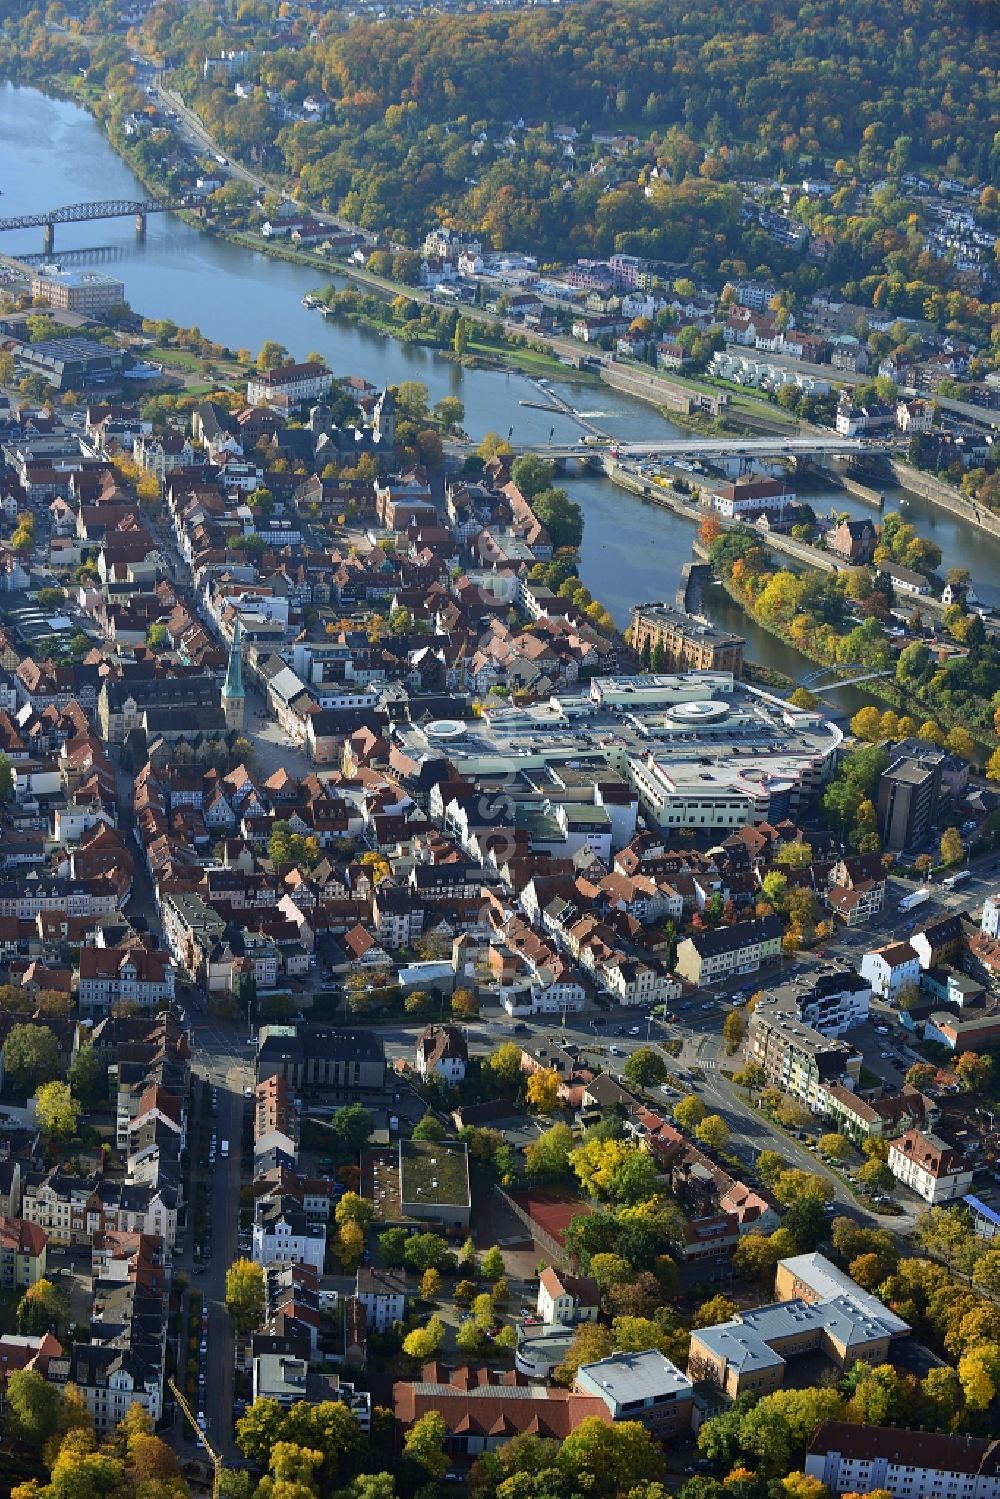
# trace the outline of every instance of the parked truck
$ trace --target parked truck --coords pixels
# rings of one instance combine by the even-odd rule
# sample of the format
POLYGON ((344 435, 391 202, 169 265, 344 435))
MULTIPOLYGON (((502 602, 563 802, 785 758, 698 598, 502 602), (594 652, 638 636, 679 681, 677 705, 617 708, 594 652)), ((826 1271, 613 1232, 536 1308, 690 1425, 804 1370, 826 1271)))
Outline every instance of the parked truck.
POLYGON ((904 897, 899 904, 899 910, 907 912, 927 902, 931 896, 931 890, 926 886, 922 886, 904 897))

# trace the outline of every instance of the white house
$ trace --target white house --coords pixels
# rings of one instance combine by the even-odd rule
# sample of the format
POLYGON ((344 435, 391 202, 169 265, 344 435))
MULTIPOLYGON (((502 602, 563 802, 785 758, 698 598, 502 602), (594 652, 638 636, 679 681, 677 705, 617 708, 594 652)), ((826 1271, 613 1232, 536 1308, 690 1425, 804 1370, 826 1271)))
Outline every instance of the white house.
POLYGON ((821 1423, 809 1442, 804 1467, 806 1474, 820 1481, 833 1494, 887 1492, 894 1499, 1000 1499, 1000 1478, 995 1465, 995 1439, 893 1427, 828 1421, 821 1423))
POLYGON ((258 1207, 258 1216, 252 1231, 252 1258, 263 1266, 274 1264, 304 1263, 312 1265, 320 1276, 323 1272, 327 1232, 321 1223, 311 1222, 296 1203, 277 1203, 264 1201, 258 1207))
POLYGON ((888 1165, 894 1176, 930 1204, 935 1205, 963 1197, 971 1190, 973 1170, 960 1152, 936 1135, 913 1129, 890 1143, 888 1165))
POLYGON ((599 1309, 600 1294, 597 1282, 588 1277, 578 1277, 564 1274, 547 1265, 539 1277, 539 1291, 536 1311, 543 1323, 569 1325, 581 1321, 596 1321, 599 1309))
POLYGON ((899 942, 864 953, 860 967, 861 975, 871 983, 872 994, 894 1002, 903 987, 910 984, 918 985, 920 978, 920 961, 916 952, 909 942, 899 942))
POLYGON ((896 408, 896 424, 900 431, 910 434, 930 432, 933 424, 932 410, 928 403, 920 399, 909 401, 898 400, 896 408))
POLYGON ((154 474, 161 482, 168 473, 180 468, 192 465, 194 461, 194 450, 188 437, 178 432, 169 432, 161 437, 151 434, 141 434, 134 439, 132 456, 135 463, 143 469, 154 474))
POLYGON ((1000 937, 1000 895, 989 896, 984 900, 981 921, 981 931, 993 939, 1000 937))
POLYGON ((121 947, 105 948, 86 946, 80 949, 78 998, 81 1009, 108 1009, 113 1003, 129 1001, 144 1009, 156 1008, 173 1000, 175 991, 175 973, 169 957, 163 950, 151 951, 137 945, 121 947))
POLYGON ((268 404, 276 399, 282 399, 293 404, 320 399, 330 391, 333 383, 333 374, 324 366, 315 362, 283 366, 252 376, 247 383, 247 400, 250 405, 268 404))
POLYGON ((464 1080, 468 1059, 468 1047, 463 1033, 452 1025, 428 1026, 418 1038, 416 1049, 416 1065, 421 1077, 425 1079, 432 1075, 439 1076, 448 1086, 454 1086, 464 1080))
POLYGON ((381 1334, 390 1329, 394 1322, 404 1321, 407 1296, 407 1285, 404 1277, 392 1270, 363 1266, 357 1270, 356 1298, 365 1311, 367 1330, 381 1334))

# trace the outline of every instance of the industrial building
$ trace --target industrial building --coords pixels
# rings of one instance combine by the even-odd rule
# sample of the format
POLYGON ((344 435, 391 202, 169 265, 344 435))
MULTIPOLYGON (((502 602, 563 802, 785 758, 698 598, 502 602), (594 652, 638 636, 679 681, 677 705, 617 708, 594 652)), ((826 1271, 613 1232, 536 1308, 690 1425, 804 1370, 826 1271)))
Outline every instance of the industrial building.
POLYGON ((124 351, 107 347, 91 339, 76 337, 67 337, 32 343, 19 341, 14 351, 17 361, 27 372, 39 374, 59 390, 78 390, 95 385, 110 383, 120 378, 124 365, 124 351))
POLYGON ((679 610, 664 601, 633 605, 631 612, 631 642, 634 650, 641 653, 648 643, 650 650, 661 648, 665 656, 662 668, 671 672, 684 672, 692 670, 715 670, 729 672, 738 679, 741 673, 745 643, 742 637, 722 630, 702 618, 679 610))
POLYGON ((125 285, 114 278, 93 270, 73 271, 54 266, 40 269, 31 279, 31 296, 33 301, 46 303, 53 309, 73 312, 94 317, 101 316, 110 308, 125 303, 125 285))

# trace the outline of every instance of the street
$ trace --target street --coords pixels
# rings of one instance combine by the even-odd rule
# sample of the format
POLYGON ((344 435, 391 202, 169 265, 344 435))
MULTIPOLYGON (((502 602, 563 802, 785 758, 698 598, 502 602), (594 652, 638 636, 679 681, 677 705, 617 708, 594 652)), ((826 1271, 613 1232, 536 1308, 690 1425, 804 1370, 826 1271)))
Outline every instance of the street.
MULTIPOLYGON (((203 1177, 207 1185, 212 1251, 206 1270, 200 1274, 193 1256, 193 1226, 189 1226, 177 1265, 201 1294, 208 1313, 207 1355, 204 1360, 205 1386, 197 1407, 205 1413, 207 1434, 214 1447, 228 1457, 236 1453, 232 1438, 234 1338, 225 1303, 226 1270, 238 1256, 238 1247, 243 1123, 248 1105, 243 1089, 253 1086, 253 1051, 246 1043, 245 1025, 224 1023, 196 1012, 192 1019, 194 1048, 193 1075, 218 1088, 218 1114, 214 1116, 198 1102, 195 1128, 205 1136, 214 1131, 219 1141, 227 1139, 230 1147, 228 1160, 217 1154, 215 1165, 207 1168, 203 1177)), ((185 1436, 193 1442, 193 1434, 185 1422, 185 1436)))

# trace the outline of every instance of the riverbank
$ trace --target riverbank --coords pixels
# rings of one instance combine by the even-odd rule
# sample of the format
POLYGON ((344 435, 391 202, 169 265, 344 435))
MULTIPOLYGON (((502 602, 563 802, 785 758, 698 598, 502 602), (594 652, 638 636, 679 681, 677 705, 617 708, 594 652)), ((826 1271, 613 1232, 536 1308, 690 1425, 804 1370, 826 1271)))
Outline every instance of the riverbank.
MULTIPOLYGON (((463 425, 475 444, 490 430, 505 433, 513 425, 515 447, 573 444, 581 435, 578 422, 568 415, 533 408, 539 392, 517 371, 466 368, 429 350, 343 322, 320 318, 303 306, 303 297, 321 281, 323 273, 207 235, 196 216, 151 216, 144 241, 136 241, 131 220, 111 221, 98 237, 115 251, 100 257, 124 283, 129 303, 152 318, 194 328, 231 350, 256 349, 264 339, 283 343, 299 357, 316 348, 336 372, 362 374, 378 388, 411 380, 426 384, 431 404, 446 397, 460 398, 466 410, 463 425)), ((60 101, 34 88, 0 87, 0 135, 8 145, 3 204, 6 214, 38 214, 58 203, 144 196, 144 190, 95 120, 76 103, 60 101)), ((606 603, 620 628, 626 628, 635 599, 672 597, 690 552, 695 520, 662 505, 636 504, 604 475, 567 473, 558 481, 584 510, 585 530, 580 559, 581 581, 606 603)), ((573 372, 562 369, 548 386, 621 443, 679 435, 679 426, 652 408, 606 386, 581 392, 573 372)), ((1000 603, 1000 544, 914 496, 906 516, 926 535, 937 529, 946 565, 972 568, 980 598, 1000 603)), ((813 668, 795 649, 765 632, 722 591, 711 587, 705 593, 705 612, 751 642, 754 658, 799 680, 813 668)), ((57 227, 57 250, 80 252, 95 239, 91 225, 57 227)), ((862 689, 844 688, 834 697, 851 712, 873 700, 862 689)), ((40 232, 11 235, 10 251, 38 252, 40 232)))
MULTIPOLYGON (((605 460, 605 472, 612 482, 654 505, 661 505, 698 527, 710 514, 723 530, 743 529, 744 523, 737 519, 729 519, 699 505, 687 501, 668 485, 668 481, 644 480, 636 477, 612 460, 605 460)), ((827 573, 851 570, 848 563, 804 542, 777 532, 769 532, 766 538, 766 544, 800 566, 827 573)), ((702 491, 696 480, 689 480, 693 489, 702 491)))
POLYGON ((933 475, 925 473, 909 464, 893 458, 889 461, 893 476, 903 488, 915 494, 995 538, 1000 538, 1000 517, 964 497, 959 491, 933 475))
MULTIPOLYGON (((896 683, 894 676, 872 678, 864 683, 866 693, 897 713, 932 720, 943 729, 958 727, 966 729, 982 752, 980 756, 981 763, 995 747, 995 742, 986 731, 969 722, 963 714, 950 711, 944 704, 925 704, 914 692, 912 684, 905 688, 896 683)), ((808 639, 793 639, 752 607, 744 596, 720 568, 717 575, 719 585, 731 600, 753 620, 758 629, 787 646, 792 647, 811 662, 828 669, 832 674, 837 666, 811 647, 808 639)), ((709 560, 709 549, 696 540, 693 544, 695 555, 704 560, 709 560)), ((836 685, 836 678, 831 675, 831 687, 836 685)), ((814 689, 817 696, 823 696, 822 690, 814 689)))
MULTIPOLYGON (((341 309, 340 316, 369 331, 432 350, 436 356, 463 367, 565 379, 570 368, 575 384, 598 386, 601 382, 646 405, 651 405, 677 425, 695 433, 716 433, 720 430, 768 432, 805 431, 809 426, 739 391, 735 395, 683 377, 662 376, 612 360, 610 379, 603 363, 599 375, 581 366, 589 352, 566 337, 534 338, 498 321, 495 314, 464 303, 457 311, 473 329, 488 330, 487 336, 471 332, 465 352, 444 348, 434 335, 405 334, 388 319, 366 316, 360 309, 341 309)), ((230 228, 208 219, 202 211, 179 209, 176 216, 194 230, 270 259, 322 271, 329 277, 346 279, 372 292, 388 305, 403 296, 423 306, 436 305, 428 290, 388 280, 360 266, 338 262, 290 245, 278 244, 250 231, 230 228)), ((152 195, 170 195, 170 188, 143 161, 135 144, 101 114, 101 94, 76 77, 55 78, 38 87, 77 103, 93 117, 114 151, 152 195)), ((280 191, 280 184, 269 184, 274 191, 280 191)))
MULTIPOLYGON (((435 355, 469 369, 490 369, 565 378, 569 363, 540 343, 506 333, 493 315, 473 306, 461 306, 459 315, 484 332, 471 333, 465 354, 444 347, 432 333, 404 336, 396 320, 366 314, 362 309, 342 309, 338 314, 380 335, 434 350, 435 355)), ((191 209, 176 209, 177 216, 191 228, 222 241, 278 261, 321 271, 330 279, 343 278, 371 291, 388 309, 397 298, 405 297, 424 307, 435 306, 427 290, 387 280, 359 266, 331 261, 328 257, 282 243, 278 243, 251 232, 226 227, 191 209)), ((169 188, 149 171, 128 138, 102 120, 94 98, 67 90, 63 96, 56 88, 52 92, 80 103, 102 127, 110 146, 152 195, 163 196, 169 188)), ((573 368, 573 378, 577 383, 598 386, 598 378, 587 370, 573 368)))

